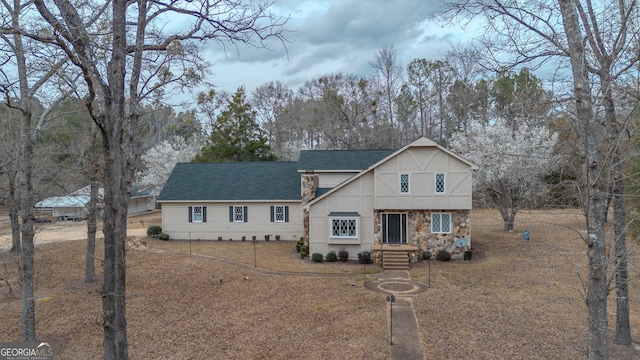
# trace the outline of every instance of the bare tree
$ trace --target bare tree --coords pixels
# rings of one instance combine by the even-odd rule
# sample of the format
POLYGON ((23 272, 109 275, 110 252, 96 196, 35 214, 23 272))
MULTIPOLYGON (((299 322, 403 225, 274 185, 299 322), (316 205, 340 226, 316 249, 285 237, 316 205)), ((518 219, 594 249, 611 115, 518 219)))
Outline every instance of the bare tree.
MULTIPOLYGON (((608 184, 602 174, 607 173, 615 161, 608 161, 609 150, 615 153, 614 141, 616 130, 610 130, 607 147, 602 147, 602 138, 598 135, 604 132, 603 124, 597 122, 593 111, 599 98, 605 103, 613 100, 606 95, 613 79, 625 73, 638 62, 637 42, 638 36, 636 27, 627 26, 638 18, 637 1, 629 1, 593 3, 589 0, 560 0, 556 3, 541 1, 519 2, 508 0, 449 2, 448 14, 471 16, 484 15, 490 32, 483 39, 489 58, 498 68, 502 66, 510 67, 529 62, 539 67, 550 59, 555 61, 568 63, 571 70, 575 111, 583 141, 581 154, 583 166, 581 180, 585 203, 587 235, 584 240, 588 248, 589 273, 586 299, 589 315, 589 334, 588 355, 590 359, 604 359, 608 358, 607 335, 607 300, 608 290, 607 271, 608 261, 606 256, 604 227, 608 184), (494 56, 496 50, 507 50, 512 56, 502 61, 494 56), (596 86, 592 87, 593 74, 596 86), (594 99, 593 93, 600 97, 594 99)), ((627 269, 622 256, 618 262, 617 269, 627 269)), ((616 234, 616 242, 624 241, 621 235, 616 234)))
MULTIPOLYGON (((2 70, 4 100, 7 107, 18 110, 21 116, 20 127, 20 141, 16 172, 19 185, 19 200, 12 204, 20 209, 20 224, 19 265, 21 284, 21 297, 22 301, 21 322, 22 328, 21 337, 22 341, 36 341, 35 313, 34 266, 34 214, 33 210, 35 203, 33 182, 34 164, 33 166, 34 150, 37 137, 48 117, 49 108, 37 117, 38 105, 36 94, 50 84, 51 80, 60 72, 66 62, 65 58, 61 58, 46 46, 39 46, 23 34, 29 30, 29 23, 25 18, 25 9, 30 3, 14 2, 2 2, 4 20, 0 39, 10 51, 5 53, 9 58, 5 61, 15 67, 16 73, 2 70), (45 59, 45 64, 38 60, 28 58, 28 51, 45 59)), ((61 93, 59 98, 52 103, 56 103, 66 96, 68 93, 61 93)), ((16 215, 16 207, 11 214, 16 215)), ((16 195, 10 196, 15 201, 16 195)))
POLYGON ((374 60, 370 62, 370 66, 375 70, 375 74, 373 81, 380 90, 384 105, 381 107, 386 115, 386 119, 390 127, 395 130, 391 146, 395 147, 399 146, 396 119, 394 119, 395 111, 395 100, 401 90, 402 82, 402 67, 397 58, 397 52, 393 46, 384 47, 376 53, 374 60))
POLYGON ((50 35, 42 40, 56 45, 65 51, 71 62, 82 71, 87 89, 86 104, 101 134, 104 159, 104 237, 105 247, 103 297, 104 359, 128 359, 128 344, 126 328, 126 269, 125 246, 127 211, 133 177, 138 166, 141 151, 138 140, 139 123, 142 102, 152 97, 159 98, 170 85, 189 86, 202 81, 207 66, 200 54, 199 42, 191 40, 214 40, 224 44, 242 43, 259 47, 267 47, 270 38, 284 41, 283 26, 286 22, 269 11, 270 2, 251 4, 233 0, 198 3, 196 7, 191 3, 113 0, 104 4, 72 3, 67 0, 48 1, 34 0, 40 14, 50 26, 50 35), (172 14, 193 25, 189 28, 166 34, 162 21, 172 14), (102 20, 93 25, 93 20, 96 16, 102 20))

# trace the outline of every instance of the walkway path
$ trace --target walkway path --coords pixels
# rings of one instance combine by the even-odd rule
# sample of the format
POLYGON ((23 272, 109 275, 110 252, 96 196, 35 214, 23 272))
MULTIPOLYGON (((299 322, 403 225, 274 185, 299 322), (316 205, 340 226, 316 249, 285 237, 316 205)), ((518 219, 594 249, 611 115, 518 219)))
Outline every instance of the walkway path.
POLYGON ((422 283, 411 280, 408 271, 386 271, 378 275, 378 280, 369 282, 365 286, 370 290, 380 292, 384 294, 386 299, 393 295, 395 299, 394 304, 387 300, 389 327, 390 325, 390 351, 392 360, 422 360, 426 359, 419 328, 412 301, 411 295, 422 293, 428 290, 428 286, 422 283))

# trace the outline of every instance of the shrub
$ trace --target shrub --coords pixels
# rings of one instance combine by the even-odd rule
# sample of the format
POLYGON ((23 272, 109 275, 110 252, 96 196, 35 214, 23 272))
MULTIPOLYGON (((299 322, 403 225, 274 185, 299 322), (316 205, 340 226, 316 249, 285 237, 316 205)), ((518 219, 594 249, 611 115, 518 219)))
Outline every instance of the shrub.
POLYGON ((241 241, 246 241, 246 236, 242 236, 241 241))
POLYGON ((304 242, 301 238, 301 240, 298 240, 296 244, 296 250, 299 254, 300 253, 302 245, 303 246, 304 246, 304 242))
POLYGON ((147 231, 147 235, 151 237, 158 237, 158 235, 162 233, 162 227, 157 225, 152 226, 148 227, 147 231))
POLYGON ((308 246, 304 246, 303 244, 300 251, 301 257, 303 260, 309 254, 309 250, 308 246))
POLYGON ((471 260, 472 258, 472 251, 470 250, 468 250, 464 252, 463 257, 464 260, 471 260))
POLYGON ((276 241, 280 241, 280 237, 281 239, 280 235, 275 235, 275 237, 276 241))
POLYGON ((161 231, 161 233, 157 235, 157 238, 164 241, 168 241, 169 239, 169 235, 165 233, 162 233, 161 231))
POLYGON ((432 257, 432 253, 428 251, 423 253, 423 259, 426 260, 430 260, 432 257))
POLYGON ((218 236, 218 241, 222 241, 222 236, 218 236))
POLYGON ((327 253, 326 258, 325 258, 327 262, 335 262, 337 260, 337 256, 335 252, 334 251, 330 251, 332 252, 327 253))
POLYGON ((344 262, 348 261, 349 255, 348 251, 347 251, 343 248, 342 247, 338 253, 338 257, 340 260, 340 261, 344 262))
POLYGON ((256 236, 252 236, 252 241, 256 241, 256 236))
POLYGON ((312 253, 311 260, 314 262, 322 262, 323 258, 323 255, 319 253, 314 253, 313 255, 312 253))
POLYGON ((269 241, 270 237, 270 235, 265 235, 264 237, 265 241, 269 241))
POLYGON ((443 261, 450 261, 451 259, 451 254, 448 252, 444 250, 440 250, 437 254, 436 256, 436 260, 443 261))

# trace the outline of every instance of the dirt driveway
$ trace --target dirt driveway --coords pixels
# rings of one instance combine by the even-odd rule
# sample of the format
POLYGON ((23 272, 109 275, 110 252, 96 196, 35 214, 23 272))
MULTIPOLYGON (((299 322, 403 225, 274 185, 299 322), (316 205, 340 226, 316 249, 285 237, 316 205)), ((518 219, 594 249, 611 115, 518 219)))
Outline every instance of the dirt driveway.
MULTIPOLYGON (((50 223, 36 223, 36 234, 34 240, 36 245, 63 241, 86 240, 87 236, 87 226, 86 221, 54 221, 50 223)), ((128 232, 128 236, 145 236, 147 227, 151 225, 160 225, 160 211, 152 211, 138 215, 133 215, 129 217, 128 232)), ((11 232, 8 226, 8 219, 3 216, 1 220, 2 224, 0 228, 0 251, 4 251, 9 249, 11 245, 11 232)), ((103 237, 100 227, 96 235, 99 240, 103 237)))

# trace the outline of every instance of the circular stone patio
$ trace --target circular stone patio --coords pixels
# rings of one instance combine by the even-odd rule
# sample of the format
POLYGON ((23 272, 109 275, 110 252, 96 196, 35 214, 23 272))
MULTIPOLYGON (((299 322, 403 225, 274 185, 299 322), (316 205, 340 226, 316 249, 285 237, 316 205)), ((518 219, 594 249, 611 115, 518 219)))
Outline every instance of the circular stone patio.
POLYGON ((372 291, 388 294, 399 295, 407 296, 422 293, 428 290, 428 285, 423 283, 411 280, 407 271, 386 271, 377 275, 379 279, 366 282, 366 288, 372 291))

